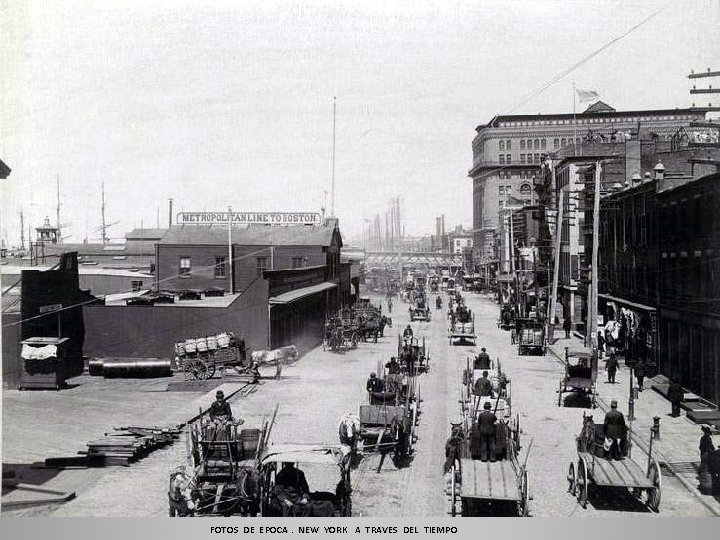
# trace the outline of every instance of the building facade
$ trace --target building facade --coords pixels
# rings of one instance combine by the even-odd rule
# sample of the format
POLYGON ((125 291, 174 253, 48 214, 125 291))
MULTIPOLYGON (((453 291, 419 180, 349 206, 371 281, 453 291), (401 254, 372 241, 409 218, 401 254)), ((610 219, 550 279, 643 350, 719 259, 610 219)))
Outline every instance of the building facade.
POLYGON ((545 156, 565 148, 579 146, 584 139, 610 140, 630 137, 641 129, 651 130, 658 138, 670 140, 677 132, 679 127, 705 119, 705 109, 678 109, 635 111, 618 111, 599 101, 579 114, 523 115, 497 116, 485 125, 478 126, 472 143, 473 165, 469 173, 473 183, 473 220, 474 242, 473 255, 476 266, 492 264, 497 258, 493 248, 493 234, 499 224, 499 211, 508 197, 524 200, 529 204, 534 204, 533 178, 538 175, 545 156))

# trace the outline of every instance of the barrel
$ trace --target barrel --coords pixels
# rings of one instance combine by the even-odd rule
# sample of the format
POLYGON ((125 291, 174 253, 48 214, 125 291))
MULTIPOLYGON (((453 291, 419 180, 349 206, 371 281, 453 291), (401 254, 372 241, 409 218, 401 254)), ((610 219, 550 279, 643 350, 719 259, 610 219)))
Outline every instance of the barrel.
POLYGON ((239 439, 241 440, 245 459, 250 459, 255 457, 262 430, 253 428, 247 428, 240 431, 239 439))
POLYGON ((167 377, 172 376, 171 363, 171 359, 151 358, 138 359, 134 358, 107 358, 102 360, 102 373, 105 378, 144 378, 167 377))

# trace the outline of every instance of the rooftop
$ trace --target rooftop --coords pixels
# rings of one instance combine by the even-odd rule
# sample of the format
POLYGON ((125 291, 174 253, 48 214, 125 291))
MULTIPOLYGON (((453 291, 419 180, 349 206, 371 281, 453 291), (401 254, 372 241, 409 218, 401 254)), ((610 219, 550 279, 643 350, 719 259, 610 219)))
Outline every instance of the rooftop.
POLYGON ((126 240, 159 240, 167 233, 168 229, 164 228, 136 228, 129 232, 125 236, 126 240))
MULTIPOLYGON (((234 245, 283 246, 331 246, 334 233, 338 233, 338 244, 342 246, 339 230, 335 225, 297 225, 279 226, 250 225, 246 226, 232 226, 232 241, 234 245)), ((171 227, 159 243, 163 244, 204 245, 224 245, 228 243, 228 235, 227 226, 199 225, 177 225, 171 227)))

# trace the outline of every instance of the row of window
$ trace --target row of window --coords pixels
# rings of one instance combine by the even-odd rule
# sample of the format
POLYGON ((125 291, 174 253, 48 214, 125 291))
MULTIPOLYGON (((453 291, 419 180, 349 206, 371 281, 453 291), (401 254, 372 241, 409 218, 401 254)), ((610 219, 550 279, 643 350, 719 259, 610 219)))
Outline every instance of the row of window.
POLYGON ((532 140, 520 140, 520 149, 522 150, 529 149, 527 150, 538 149, 546 149, 546 139, 536 139, 532 140))
MULTIPOLYGON (((641 121, 657 121, 680 120, 688 121, 693 119, 693 115, 650 115, 652 116, 613 117, 606 116, 594 118, 577 118, 576 124, 614 123, 625 123, 641 121)), ((575 123, 572 119, 557 119, 555 120, 521 121, 500 122, 497 127, 523 127, 547 125, 571 125, 575 123)))
POLYGON ((545 158, 545 154, 536 153, 534 154, 520 154, 520 163, 523 164, 527 163, 530 164, 540 164, 545 158))
POLYGON ((497 173, 498 178, 503 179, 510 179, 514 177, 518 177, 521 179, 526 179, 530 180, 534 178, 534 172, 530 170, 521 170, 518 172, 513 172, 506 170, 502 170, 497 173))
POLYGON ((499 164, 510 164, 512 163, 512 159, 511 154, 500 154, 499 157, 499 164))
MULTIPOLYGON (((227 275, 227 257, 215 257, 214 271, 213 273, 215 278, 225 278, 227 275)), ((189 277, 192 272, 192 264, 191 257, 184 256, 179 258, 179 275, 189 277)), ((263 271, 268 269, 268 257, 256 257, 256 267, 257 275, 260 275, 263 271)), ((303 257, 293 257, 291 260, 291 268, 294 269, 306 267, 307 259, 303 257)))
POLYGON ((512 148, 512 141, 510 140, 500 140, 499 143, 499 150, 511 150, 512 148))
MULTIPOLYGON (((512 192, 512 185, 509 185, 498 185, 498 192, 500 197, 510 196, 512 192)), ((528 183, 524 183, 520 185, 519 191, 523 196, 527 196, 531 194, 532 190, 532 186, 528 183)))

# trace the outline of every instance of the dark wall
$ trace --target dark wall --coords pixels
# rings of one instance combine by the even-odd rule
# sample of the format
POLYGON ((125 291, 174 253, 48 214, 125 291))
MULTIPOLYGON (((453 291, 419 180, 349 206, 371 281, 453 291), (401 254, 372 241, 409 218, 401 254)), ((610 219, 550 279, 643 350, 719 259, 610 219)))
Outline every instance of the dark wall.
POLYGON ((20 321, 21 317, 19 313, 4 313, 2 317, 2 368, 3 386, 6 388, 16 388, 19 381, 22 363, 20 356, 21 324, 14 324, 20 321))
POLYGON ((189 338, 210 335, 225 331, 232 331, 245 340, 247 348, 266 349, 268 337, 267 284, 265 280, 259 279, 227 308, 155 305, 157 306, 89 306, 85 307, 86 335, 85 352, 92 357, 174 357, 174 343, 189 338))

